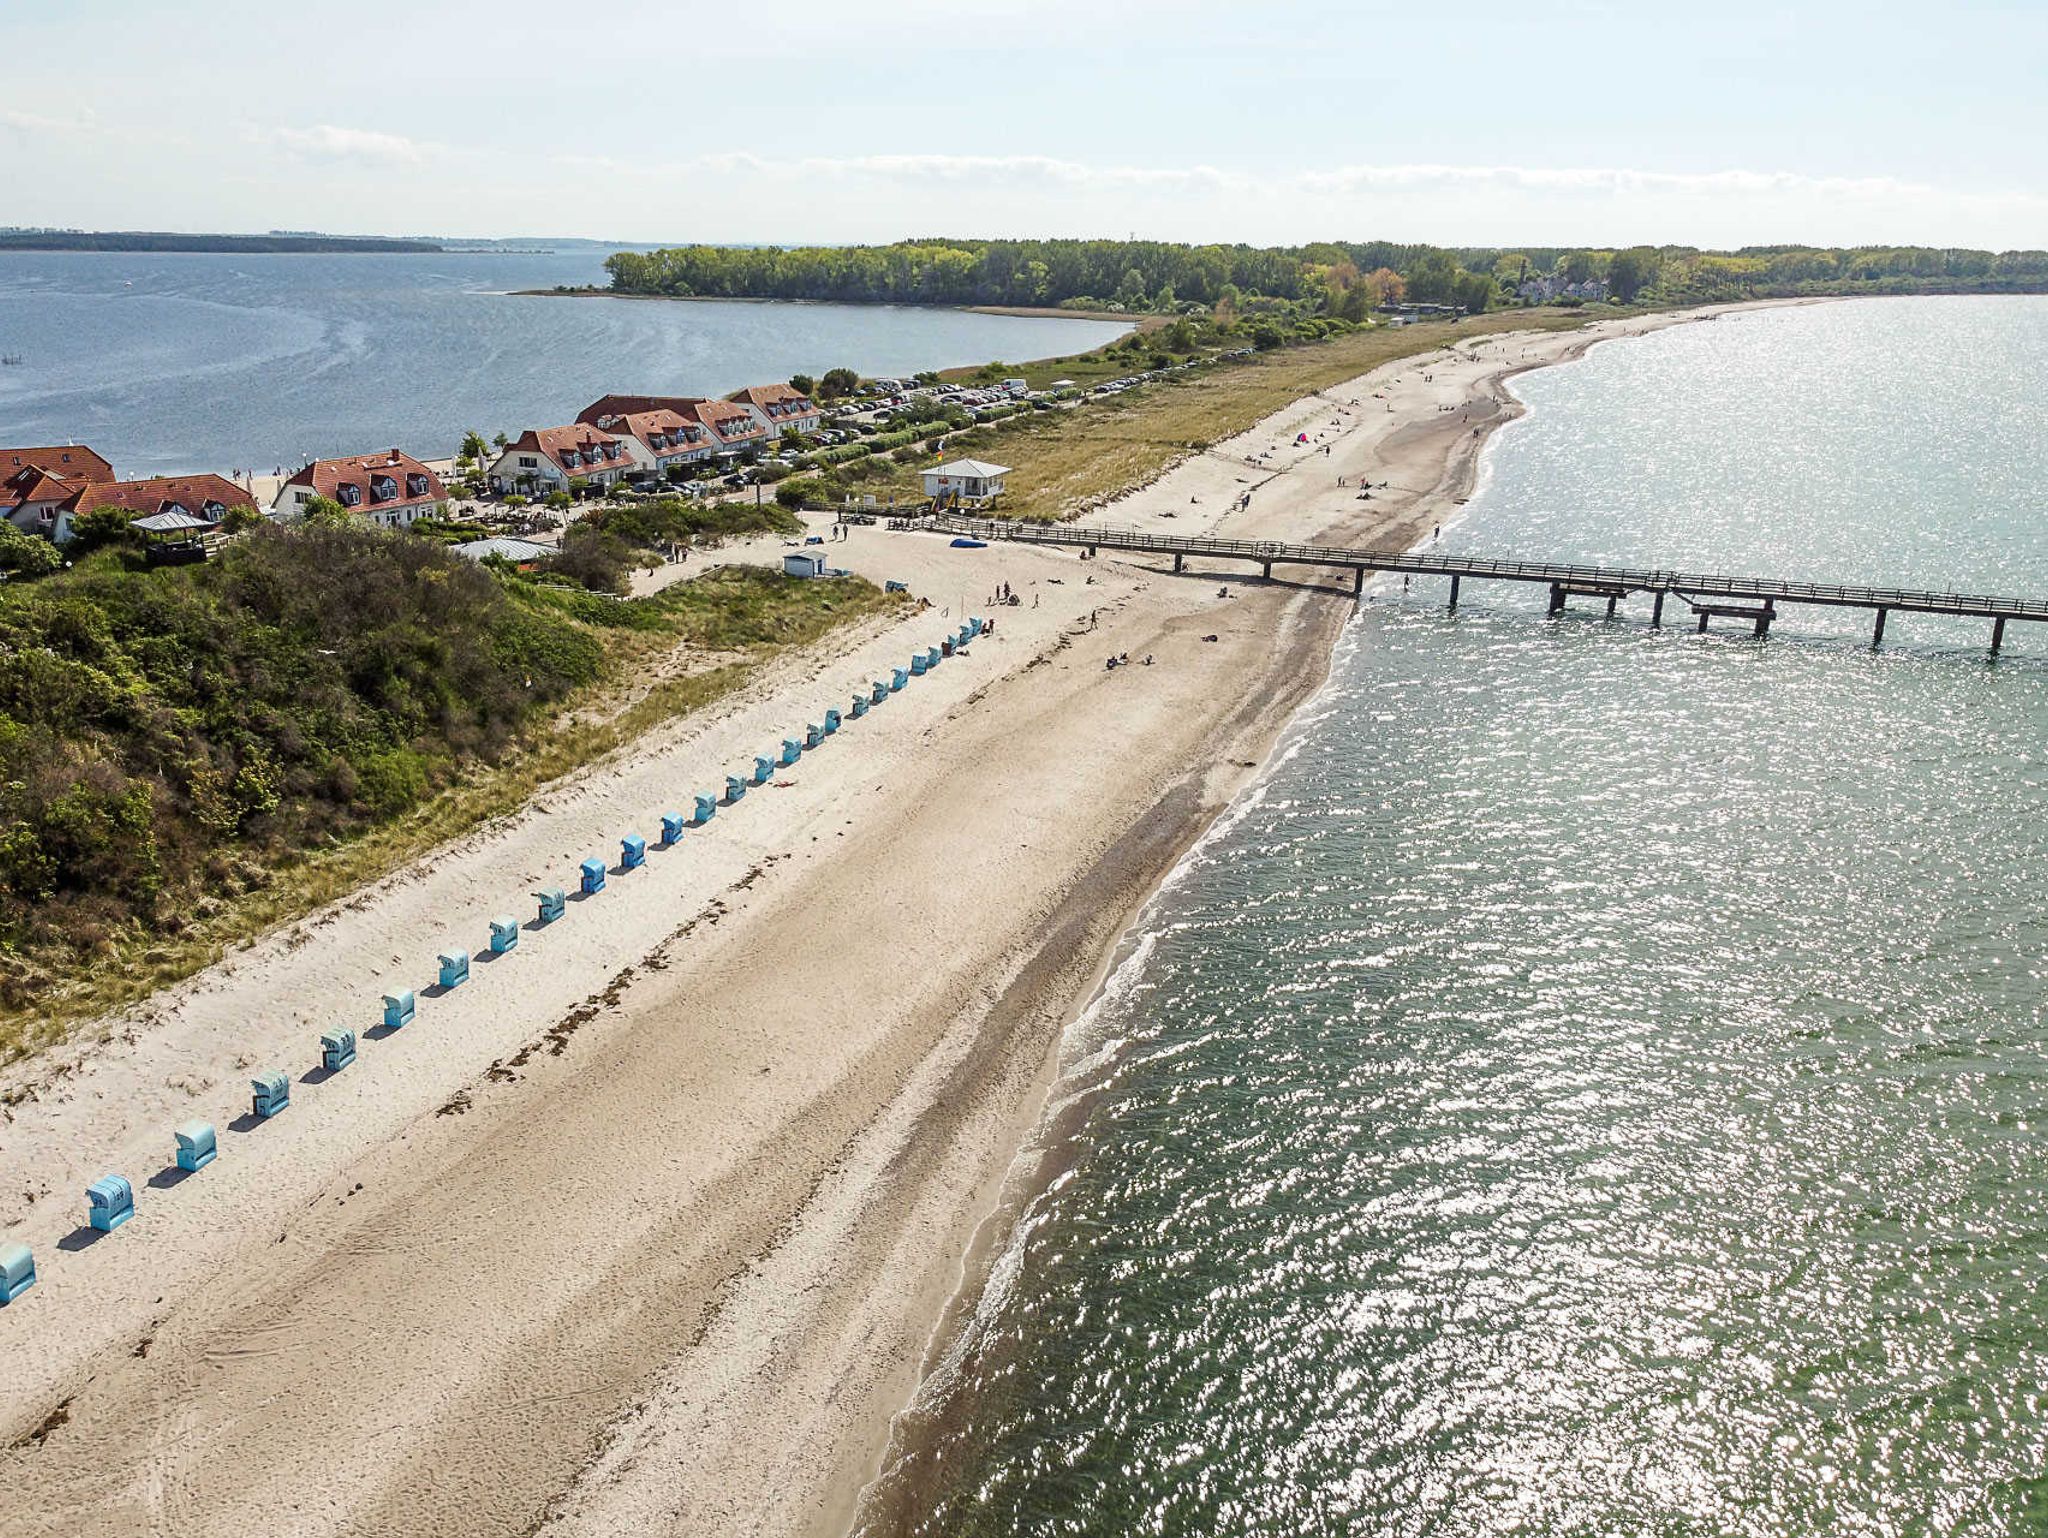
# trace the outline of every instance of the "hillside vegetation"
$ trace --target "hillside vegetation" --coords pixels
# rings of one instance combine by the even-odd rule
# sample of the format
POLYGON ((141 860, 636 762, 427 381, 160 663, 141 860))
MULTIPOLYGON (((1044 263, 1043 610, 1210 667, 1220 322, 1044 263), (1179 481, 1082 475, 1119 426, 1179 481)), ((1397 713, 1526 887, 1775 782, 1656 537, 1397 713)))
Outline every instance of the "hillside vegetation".
POLYGON ((313 524, 257 529, 202 566, 151 569, 113 549, 44 580, 0 586, 0 1051, 17 1050, 53 1033, 56 1020, 184 974, 253 927, 295 914, 517 799, 536 783, 741 680, 760 655, 886 605, 866 582, 802 583, 763 569, 724 568, 638 603, 484 569, 411 535, 313 524), (574 705, 577 731, 558 729, 562 708, 574 705), (656 656, 664 663, 659 688, 644 681, 656 656))

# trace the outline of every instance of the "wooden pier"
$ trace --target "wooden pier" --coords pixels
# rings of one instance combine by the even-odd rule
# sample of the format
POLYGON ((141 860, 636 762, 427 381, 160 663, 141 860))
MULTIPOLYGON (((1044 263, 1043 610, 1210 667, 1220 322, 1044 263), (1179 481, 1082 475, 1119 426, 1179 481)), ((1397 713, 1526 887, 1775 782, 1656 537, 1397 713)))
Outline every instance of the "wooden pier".
POLYGON ((1455 610, 1467 579, 1546 585, 1552 615, 1565 609, 1573 597, 1596 599, 1612 618, 1623 601, 1640 594, 1652 598, 1650 625, 1662 627, 1667 598, 1684 603, 1703 634, 1715 618, 1740 621, 1758 638, 1766 636, 1783 607, 1803 605, 1864 610, 1873 614, 1872 647, 1881 647, 1890 613, 1918 613, 1990 620, 1990 653, 2001 651, 2008 620, 2048 622, 2048 599, 1873 587, 1659 569, 1586 566, 1409 551, 1168 535, 1094 525, 983 520, 956 515, 937 515, 920 522, 936 530, 972 538, 1172 556, 1174 572, 1186 571, 1189 560, 1255 564, 1268 579, 1276 566, 1306 566, 1351 572, 1351 592, 1360 593, 1368 573, 1385 572, 1447 579, 1448 606, 1455 610))

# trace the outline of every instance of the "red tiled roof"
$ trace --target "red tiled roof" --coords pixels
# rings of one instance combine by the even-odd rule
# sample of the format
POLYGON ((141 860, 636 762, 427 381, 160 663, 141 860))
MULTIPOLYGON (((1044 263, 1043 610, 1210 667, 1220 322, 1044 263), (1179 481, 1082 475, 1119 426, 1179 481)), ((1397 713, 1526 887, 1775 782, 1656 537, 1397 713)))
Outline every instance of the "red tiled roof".
POLYGON ((194 515, 207 516, 207 503, 217 503, 223 510, 237 506, 253 506, 255 499, 246 489, 223 477, 211 474, 152 478, 125 482, 93 483, 80 488, 74 511, 85 512, 113 506, 140 517, 154 515, 174 505, 194 515))
POLYGON ((288 479, 284 485, 309 487, 315 494, 349 506, 379 510, 438 503, 447 497, 442 481, 420 461, 395 448, 386 453, 314 461, 288 479), (398 495, 380 500, 372 498, 371 477, 387 476, 395 481, 398 495), (416 496, 409 493, 408 476, 425 476, 426 491, 416 496), (359 494, 353 505, 340 492, 344 485, 355 485, 359 494))
POLYGON ((0 448, 0 477, 10 478, 22 468, 38 468, 62 479, 105 483, 115 479, 111 464, 103 457, 83 444, 33 447, 0 448))
POLYGON ((606 394, 579 413, 577 420, 610 429, 617 418, 629 415, 660 411, 669 411, 684 415, 703 398, 620 394, 606 394))
POLYGON ((772 384, 763 386, 750 387, 732 396, 732 400, 753 405, 772 416, 802 416, 816 414, 817 408, 810 398, 786 384, 772 384))
POLYGON ((710 428, 722 440, 765 434, 766 430, 745 407, 729 402, 705 400, 693 404, 687 414, 710 428))
POLYGON ((53 475, 39 466, 30 465, 16 471, 8 480, 0 484, 0 509, 9 513, 29 503, 47 503, 53 506, 67 502, 87 486, 96 483, 81 479, 64 479, 53 475))
POLYGON ((579 422, 567 426, 543 429, 527 429, 506 451, 523 450, 545 454, 557 467, 571 474, 579 474, 588 469, 630 468, 622 442, 612 433, 599 431, 586 423, 579 422), (582 455, 592 448, 611 445, 616 458, 593 465, 581 463, 565 464, 562 457, 571 451, 582 455))
POLYGON ((673 410, 661 410, 626 413, 612 418, 611 429, 635 438, 652 453, 674 453, 675 449, 655 450, 649 439, 654 434, 668 434, 683 440, 685 449, 707 442, 706 429, 696 422, 688 421, 673 410))

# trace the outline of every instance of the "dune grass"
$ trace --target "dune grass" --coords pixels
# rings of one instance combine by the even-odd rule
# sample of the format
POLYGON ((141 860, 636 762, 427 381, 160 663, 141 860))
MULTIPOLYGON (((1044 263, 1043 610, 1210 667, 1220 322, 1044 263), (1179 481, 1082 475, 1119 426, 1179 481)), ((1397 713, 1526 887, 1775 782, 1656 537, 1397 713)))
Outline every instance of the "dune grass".
POLYGON ((135 926, 109 936, 89 965, 50 969, 28 1005, 0 1012, 0 1061, 12 1061, 63 1039, 73 1028, 185 979, 226 954, 396 871, 439 845, 517 811, 550 781, 597 764, 664 722, 702 708, 746 684, 777 656, 845 626, 898 611, 908 600, 859 579, 804 583, 764 569, 727 566, 649 599, 626 602, 514 583, 515 599, 568 615, 600 638, 607 658, 603 677, 529 723, 510 750, 491 763, 478 763, 401 816, 305 851, 249 851, 238 860, 239 893, 195 904, 192 919, 170 934, 135 926))

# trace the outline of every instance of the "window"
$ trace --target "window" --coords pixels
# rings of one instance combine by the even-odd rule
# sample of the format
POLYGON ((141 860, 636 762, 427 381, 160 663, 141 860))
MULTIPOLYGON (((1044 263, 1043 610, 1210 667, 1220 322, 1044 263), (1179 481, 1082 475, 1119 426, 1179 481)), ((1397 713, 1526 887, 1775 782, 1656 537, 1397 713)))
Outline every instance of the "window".
POLYGON ((424 497, 429 494, 429 485, 427 477, 421 474, 408 474, 406 483, 408 496, 414 498, 424 497))
POLYGON ((358 506, 361 502, 362 496, 360 487, 353 483, 342 483, 337 486, 338 499, 342 505, 350 507, 358 506))
POLYGON ((387 501, 396 498, 398 491, 396 479, 388 476, 374 476, 371 481, 371 498, 373 502, 387 501))

